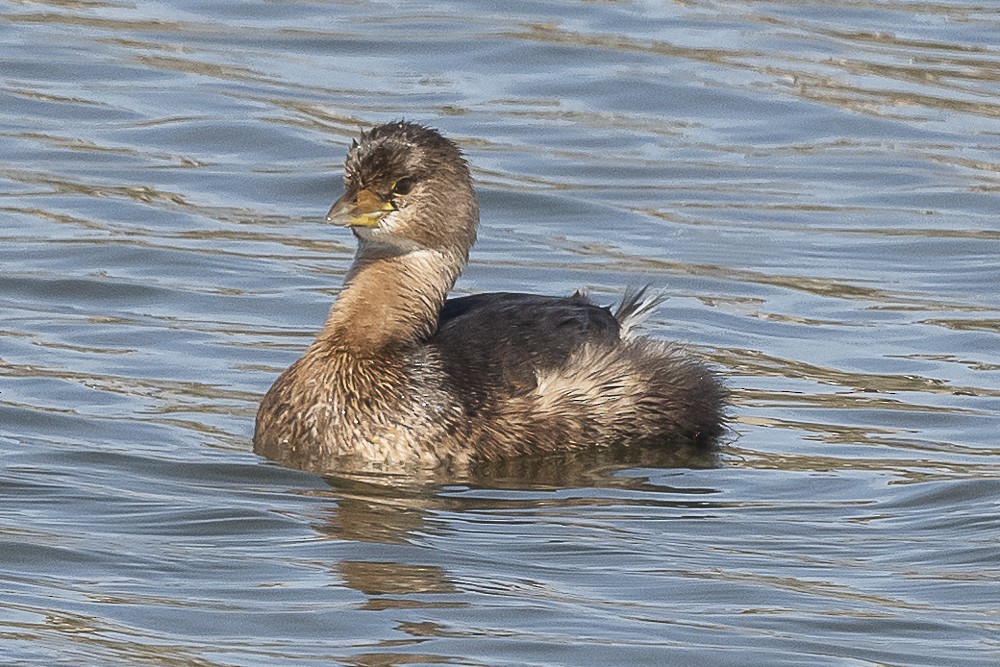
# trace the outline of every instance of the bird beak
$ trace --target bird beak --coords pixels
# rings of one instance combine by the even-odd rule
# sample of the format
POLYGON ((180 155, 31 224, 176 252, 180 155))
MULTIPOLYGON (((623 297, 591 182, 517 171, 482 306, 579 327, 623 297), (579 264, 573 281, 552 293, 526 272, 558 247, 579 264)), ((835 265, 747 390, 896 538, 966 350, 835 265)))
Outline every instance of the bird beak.
POLYGON ((370 190, 363 189, 356 192, 349 190, 333 204, 326 217, 327 222, 340 226, 369 228, 376 227, 386 215, 395 209, 391 202, 385 202, 370 190))

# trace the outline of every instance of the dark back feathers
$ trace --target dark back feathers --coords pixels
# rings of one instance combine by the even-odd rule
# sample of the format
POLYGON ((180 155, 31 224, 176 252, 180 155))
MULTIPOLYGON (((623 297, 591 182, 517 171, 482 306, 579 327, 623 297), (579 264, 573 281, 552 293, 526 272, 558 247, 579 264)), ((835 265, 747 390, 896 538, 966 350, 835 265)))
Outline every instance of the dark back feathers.
POLYGON ((554 297, 515 293, 487 293, 447 300, 441 312, 438 329, 428 343, 440 354, 447 374, 457 389, 456 395, 467 397, 467 407, 475 412, 489 396, 507 396, 513 391, 534 387, 538 373, 561 366, 575 349, 585 342, 612 344, 620 340, 620 325, 608 308, 597 306, 578 293, 570 297, 554 297))

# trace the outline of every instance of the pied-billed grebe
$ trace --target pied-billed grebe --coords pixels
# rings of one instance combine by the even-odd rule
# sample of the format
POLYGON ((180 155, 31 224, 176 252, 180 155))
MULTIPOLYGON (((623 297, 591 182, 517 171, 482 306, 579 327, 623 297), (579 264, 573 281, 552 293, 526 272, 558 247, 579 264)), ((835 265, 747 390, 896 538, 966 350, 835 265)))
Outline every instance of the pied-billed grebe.
POLYGON ((672 344, 634 336, 635 325, 657 302, 638 291, 627 295, 614 314, 578 295, 566 298, 497 292, 446 300, 476 238, 479 212, 469 169, 458 148, 435 130, 404 121, 377 126, 352 145, 345 162, 345 193, 329 210, 327 221, 350 227, 358 240, 357 253, 342 290, 318 336, 300 359, 280 376, 264 397, 257 414, 254 451, 286 465, 316 471, 332 471, 349 459, 375 465, 432 466, 591 446, 690 441, 708 447, 723 431, 724 389, 708 367, 672 344))

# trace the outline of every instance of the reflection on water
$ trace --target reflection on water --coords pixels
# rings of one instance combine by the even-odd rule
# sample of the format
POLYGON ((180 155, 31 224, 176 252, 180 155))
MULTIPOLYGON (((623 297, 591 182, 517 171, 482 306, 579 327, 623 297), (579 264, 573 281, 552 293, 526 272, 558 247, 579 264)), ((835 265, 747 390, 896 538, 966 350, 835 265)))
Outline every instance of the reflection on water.
MULTIPOLYGON (((431 594, 452 593, 456 590, 446 579, 444 572, 441 568, 429 566, 416 566, 390 562, 342 561, 337 566, 347 585, 369 596, 381 596, 389 594, 431 594)), ((385 600, 379 600, 382 609, 388 606, 385 600)), ((369 600, 370 606, 374 602, 369 600)))
POLYGON ((0 566, 0 650, 11 664, 193 665, 398 664, 824 664, 991 665, 997 662, 1000 363, 1000 232, 996 220, 1000 19, 992 8, 960 0, 929 3, 881 2, 513 3, 505 6, 444 0, 431 6, 393 3, 215 3, 21 2, 0 6, 4 77, 0 86, 0 230, 6 251, 0 281, 0 566), (650 322, 650 335, 683 341, 723 369, 735 400, 733 432, 718 455, 637 451, 581 452, 489 464, 461 474, 311 476, 263 463, 249 452, 257 398, 309 341, 337 293, 353 251, 353 239, 320 221, 339 191, 339 162, 358 129, 401 117, 435 124, 461 143, 475 168, 485 224, 457 293, 504 290, 568 294, 584 286, 598 302, 612 303, 627 285, 652 283, 671 297, 650 322))

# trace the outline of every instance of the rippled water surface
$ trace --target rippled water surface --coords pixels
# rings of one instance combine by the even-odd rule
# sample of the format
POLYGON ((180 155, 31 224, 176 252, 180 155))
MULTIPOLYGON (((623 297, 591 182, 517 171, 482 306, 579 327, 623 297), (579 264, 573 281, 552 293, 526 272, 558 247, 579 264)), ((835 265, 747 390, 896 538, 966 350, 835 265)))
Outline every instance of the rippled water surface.
POLYGON ((0 500, 0 655, 11 665, 827 665, 995 665, 1000 657, 1000 19, 990 3, 897 0, 624 2, 27 2, 0 2, 0 500), (608 304, 629 284, 653 283, 671 296, 651 322, 651 335, 684 341, 723 369, 734 396, 732 432, 717 459, 698 460, 641 452, 516 461, 457 478, 319 477, 270 465, 251 453, 252 418, 260 395, 309 342, 340 286, 354 247, 349 234, 320 222, 339 190, 339 163, 358 129, 402 116, 439 127, 462 145, 475 168, 484 213, 480 241, 456 291, 516 290, 566 294, 581 286, 608 304))

